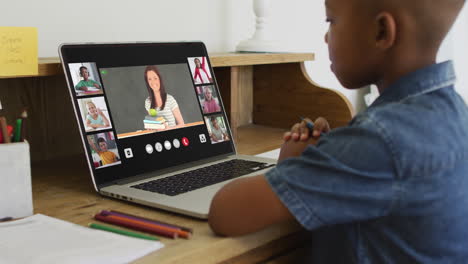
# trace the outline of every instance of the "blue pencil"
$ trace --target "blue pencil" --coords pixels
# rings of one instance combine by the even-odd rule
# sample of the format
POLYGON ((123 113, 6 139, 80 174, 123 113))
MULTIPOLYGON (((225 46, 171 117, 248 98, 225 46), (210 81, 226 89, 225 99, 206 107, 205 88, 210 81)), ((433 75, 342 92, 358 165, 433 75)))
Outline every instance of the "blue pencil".
MULTIPOLYGON (((311 134, 312 132, 314 127, 314 123, 311 121, 306 121, 306 126, 309 128, 310 132, 311 134)), ((301 117, 300 116, 301 121, 305 121, 305 118, 301 117)))

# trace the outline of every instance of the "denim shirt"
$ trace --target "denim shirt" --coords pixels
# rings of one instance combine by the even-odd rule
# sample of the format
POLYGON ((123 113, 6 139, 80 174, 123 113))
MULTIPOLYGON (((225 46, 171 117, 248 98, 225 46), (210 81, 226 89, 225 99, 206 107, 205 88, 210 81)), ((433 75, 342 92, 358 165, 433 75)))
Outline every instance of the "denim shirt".
POLYGON ((454 90, 455 76, 452 63, 446 62, 421 69, 402 78, 387 88, 365 112, 359 114, 345 127, 335 129, 322 137, 316 146, 310 145, 300 157, 287 159, 266 174, 266 178, 277 195, 298 221, 308 230, 317 230, 312 232, 314 263, 468 263, 468 110, 464 101, 454 90))

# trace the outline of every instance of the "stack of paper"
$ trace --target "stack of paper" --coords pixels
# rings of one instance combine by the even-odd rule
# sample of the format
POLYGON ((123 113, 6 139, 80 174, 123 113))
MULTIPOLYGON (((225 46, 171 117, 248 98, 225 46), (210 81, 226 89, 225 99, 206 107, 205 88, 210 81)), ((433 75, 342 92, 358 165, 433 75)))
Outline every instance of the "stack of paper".
POLYGON ((88 228, 54 218, 39 214, 33 216, 12 222, 0 223, 0 263, 32 263, 36 264, 65 263, 84 263, 88 264, 97 263, 127 263, 137 259, 163 247, 162 243, 155 241, 140 239, 88 228))

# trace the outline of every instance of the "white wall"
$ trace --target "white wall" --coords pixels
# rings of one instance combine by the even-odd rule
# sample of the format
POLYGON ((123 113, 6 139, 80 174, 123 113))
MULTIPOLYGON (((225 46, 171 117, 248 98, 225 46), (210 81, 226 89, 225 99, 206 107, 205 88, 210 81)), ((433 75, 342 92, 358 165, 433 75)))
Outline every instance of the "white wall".
MULTIPOLYGON (((245 1, 233 0, 199 0, 195 1, 181 0, 139 0, 135 1, 87 0, 74 1, 62 0, 20 1, 0 0, 3 12, 0 21, 0 26, 33 26, 38 28, 39 36, 39 57, 57 57, 57 47, 62 42, 102 42, 125 41, 158 41, 201 40, 205 42, 210 53, 233 51, 239 42, 253 35, 255 18, 252 8, 252 0, 245 1)), ((367 91, 352 91, 342 88, 329 69, 328 53, 323 39, 327 27, 323 1, 303 0, 280 1, 273 1, 270 27, 271 33, 283 43, 282 51, 306 51, 316 53, 316 61, 307 64, 307 68, 313 80, 323 86, 336 89, 346 95, 358 110, 363 108, 362 94, 367 91)), ((460 69, 466 69, 468 58, 459 61, 460 69)), ((450 44, 446 53, 453 57, 450 44)), ((459 34, 456 38, 466 37, 466 34, 459 34)), ((460 48, 462 42, 453 42, 460 48)), ((467 90, 464 98, 468 98, 467 90)), ((465 80, 464 87, 468 85, 465 80)))
MULTIPOLYGON (((76 1, 62 0, 20 1, 0 0, 3 11, 0 21, 0 26, 33 26, 38 28, 39 36, 39 57, 56 57, 58 44, 65 42, 101 42, 124 41, 158 41, 201 40, 205 42, 210 53, 234 51, 237 43, 253 35, 255 18, 252 8, 252 0, 245 1, 231 0, 199 0, 195 1, 181 0, 142 0, 136 1, 84 0, 76 1)), ((357 103, 355 92, 349 92, 340 87, 329 69, 326 48, 323 42, 323 36, 326 27, 324 10, 322 1, 299 0, 273 1, 270 29, 274 35, 285 42, 283 51, 307 51, 316 53, 317 61, 307 65, 309 70, 313 71, 312 78, 323 86, 337 88, 348 96, 353 103, 357 103)))
POLYGON ((468 4, 466 4, 455 24, 442 46, 438 56, 438 61, 443 61, 451 59, 454 60, 455 67, 457 78, 456 90, 465 100, 465 102, 468 102, 468 76, 467 72, 468 66, 468 33, 468 4))

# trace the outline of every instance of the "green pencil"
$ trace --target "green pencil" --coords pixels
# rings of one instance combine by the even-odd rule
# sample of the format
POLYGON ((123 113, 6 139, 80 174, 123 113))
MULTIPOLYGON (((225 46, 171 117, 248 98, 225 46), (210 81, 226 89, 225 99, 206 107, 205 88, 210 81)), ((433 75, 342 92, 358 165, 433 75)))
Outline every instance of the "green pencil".
POLYGON ((159 240, 157 237, 151 236, 146 235, 133 232, 115 228, 114 227, 106 226, 94 223, 90 223, 89 226, 90 227, 96 229, 107 231, 120 234, 129 236, 139 238, 150 240, 159 240))

